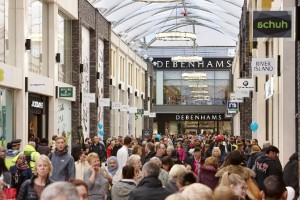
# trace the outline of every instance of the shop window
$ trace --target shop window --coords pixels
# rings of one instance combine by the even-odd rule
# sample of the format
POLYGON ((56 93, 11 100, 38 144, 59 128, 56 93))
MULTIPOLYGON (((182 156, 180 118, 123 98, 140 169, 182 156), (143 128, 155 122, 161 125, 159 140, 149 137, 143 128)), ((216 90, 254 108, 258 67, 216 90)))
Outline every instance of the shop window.
POLYGON ((13 101, 14 103, 13 91, 1 88, 0 89, 0 146, 5 146, 6 148, 6 143, 12 141, 13 138, 14 140, 13 132, 14 134, 14 125, 13 127, 14 121, 14 106, 13 101))
POLYGON ((71 43, 72 39, 71 34, 71 22, 72 21, 67 18, 61 13, 59 13, 58 16, 57 24, 58 30, 58 38, 57 43, 58 41, 58 45, 57 53, 59 53, 60 60, 58 63, 58 81, 64 82, 65 83, 72 84, 72 79, 71 81, 72 73, 72 62, 71 47, 72 49, 71 43))
POLYGON ((11 0, 0 0, 0 62, 5 63, 12 65, 15 65, 15 10, 11 8, 15 7, 15 1, 11 0))
POLYGON ((29 71, 35 73, 45 76, 48 76, 48 55, 47 57, 48 51, 48 40, 47 42, 48 34, 48 4, 42 0, 28 0, 28 6, 27 4, 28 12, 27 18, 28 26, 28 34, 27 39, 31 39, 31 47, 28 53, 29 71))

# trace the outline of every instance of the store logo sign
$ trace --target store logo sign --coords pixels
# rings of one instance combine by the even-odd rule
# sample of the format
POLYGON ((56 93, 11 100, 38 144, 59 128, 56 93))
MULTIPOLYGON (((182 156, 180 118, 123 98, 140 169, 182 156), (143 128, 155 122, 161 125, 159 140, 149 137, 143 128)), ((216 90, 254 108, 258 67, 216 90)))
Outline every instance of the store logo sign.
POLYGON ((292 21, 292 16, 290 11, 253 11, 253 36, 254 38, 261 37, 291 37, 292 21))
POLYGON ((252 64, 251 62, 252 70, 252 74, 255 75, 259 75, 261 74, 266 75, 264 74, 270 75, 274 75, 277 68, 276 65, 275 58, 252 58, 252 64))
POLYGON ((252 79, 237 79, 236 85, 236 89, 239 90, 248 90, 246 91, 254 90, 255 86, 254 80, 252 79))
POLYGON ((33 101, 32 100, 31 107, 43 109, 43 102, 33 101))

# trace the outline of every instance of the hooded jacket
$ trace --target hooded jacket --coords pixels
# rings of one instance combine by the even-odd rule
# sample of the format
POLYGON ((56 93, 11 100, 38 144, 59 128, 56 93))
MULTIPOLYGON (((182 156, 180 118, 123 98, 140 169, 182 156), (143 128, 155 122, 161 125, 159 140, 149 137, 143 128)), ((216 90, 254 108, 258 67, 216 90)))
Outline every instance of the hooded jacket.
POLYGON ((133 180, 127 180, 125 179, 118 182, 112 186, 111 195, 113 200, 128 200, 129 198, 130 193, 136 186, 133 180))
POLYGON ((199 176, 200 183, 201 183, 209 187, 213 190, 215 189, 215 188, 218 184, 219 178, 215 177, 217 170, 213 165, 204 165, 206 166, 202 166, 201 169, 200 178, 199 176))
POLYGON ((258 158, 255 162, 254 170, 256 174, 256 176, 255 178, 259 188, 261 191, 263 188, 263 183, 264 179, 271 175, 275 175, 281 177, 282 179, 282 172, 281 170, 276 163, 276 161, 272 159, 267 155, 265 154, 258 158))
POLYGON ((36 150, 33 146, 29 145, 27 145, 23 148, 25 149, 19 154, 13 158, 13 162, 15 163, 19 155, 22 154, 26 156, 27 159, 27 156, 30 156, 30 162, 27 161, 29 166, 33 171, 35 164, 35 162, 40 155, 40 153, 36 151, 36 150))
POLYGON ((170 193, 162 187, 162 184, 160 180, 156 177, 145 177, 145 178, 141 180, 137 187, 132 191, 129 197, 129 200, 164 200, 168 195, 169 197, 170 193))
POLYGON ((225 167, 218 170, 217 174, 216 172, 216 177, 222 177, 222 176, 225 172, 234 173, 239 175, 244 179, 246 180, 250 178, 255 177, 255 173, 251 170, 248 168, 238 165, 229 165, 225 167))
POLYGON ((49 156, 53 166, 53 172, 51 177, 49 178, 55 182, 58 181, 68 181, 75 178, 75 166, 73 157, 69 154, 68 153, 67 149, 63 150, 65 151, 60 152, 56 150, 54 153, 50 153, 49 156))
POLYGON ((296 198, 298 195, 299 197, 299 181, 298 176, 299 166, 298 157, 298 153, 294 153, 289 159, 289 160, 285 166, 284 168, 283 175, 284 182, 286 186, 291 186, 295 191, 296 198))

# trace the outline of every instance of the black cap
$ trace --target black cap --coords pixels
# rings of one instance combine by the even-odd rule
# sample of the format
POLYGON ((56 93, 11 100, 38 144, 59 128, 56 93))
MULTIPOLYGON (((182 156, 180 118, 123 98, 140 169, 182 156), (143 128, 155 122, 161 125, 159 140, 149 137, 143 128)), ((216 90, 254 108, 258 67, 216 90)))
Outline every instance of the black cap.
POLYGON ((20 139, 14 139, 16 140, 12 140, 11 144, 13 145, 11 146, 20 145, 22 140, 20 139))

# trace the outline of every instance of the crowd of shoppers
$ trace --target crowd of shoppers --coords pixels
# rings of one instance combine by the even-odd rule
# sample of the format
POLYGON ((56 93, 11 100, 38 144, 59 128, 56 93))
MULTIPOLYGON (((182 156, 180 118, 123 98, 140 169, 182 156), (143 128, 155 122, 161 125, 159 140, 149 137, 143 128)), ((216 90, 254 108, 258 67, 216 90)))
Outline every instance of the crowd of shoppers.
POLYGON ((183 134, 175 136, 163 135, 156 135, 143 141, 141 139, 128 136, 109 139, 105 142, 97 136, 93 137, 93 142, 88 138, 83 145, 76 143, 69 153, 66 138, 57 135, 51 145, 45 145, 45 139, 40 147, 31 141, 22 152, 20 148, 20 140, 12 141, 11 149, 0 148, 0 186, 4 189, 8 186, 17 189, 17 200, 48 200, 56 195, 67 196, 65 198, 99 200, 156 200, 165 199, 169 200, 176 199, 182 200, 193 199, 220 199, 224 200, 239 199, 297 199, 299 195, 299 188, 298 171, 299 165, 297 152, 291 156, 290 160, 283 169, 278 157, 279 149, 268 142, 264 142, 262 149, 258 144, 257 140, 244 140, 235 136, 209 134, 204 132, 200 135, 183 134), (52 195, 50 190, 55 191, 52 195), (9 168, 4 164, 8 164, 9 168))

